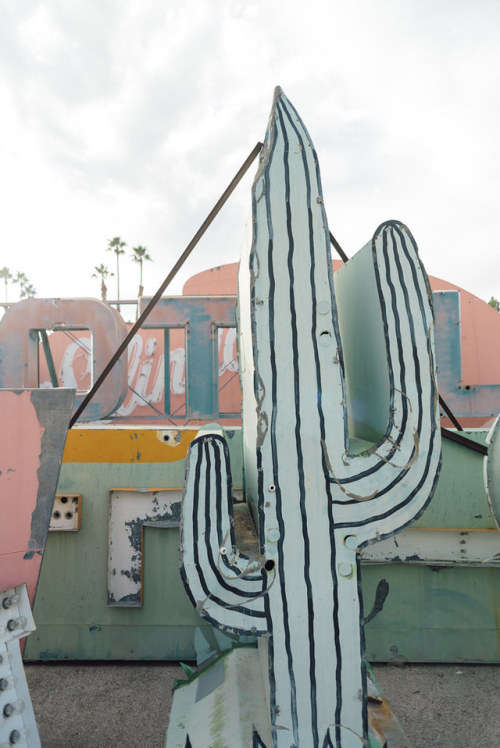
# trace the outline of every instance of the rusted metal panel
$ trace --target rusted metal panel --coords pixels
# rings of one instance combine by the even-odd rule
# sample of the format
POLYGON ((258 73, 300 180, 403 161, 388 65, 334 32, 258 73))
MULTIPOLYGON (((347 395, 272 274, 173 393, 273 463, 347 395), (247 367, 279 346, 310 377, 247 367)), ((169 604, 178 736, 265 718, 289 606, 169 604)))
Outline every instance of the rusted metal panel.
MULTIPOLYGON (((114 428, 108 424, 100 424, 90 428, 76 426, 69 431, 63 458, 64 463, 73 463, 77 472, 80 465, 99 463, 117 464, 144 463, 176 463, 185 458, 190 443, 197 433, 198 429, 186 428, 159 428, 155 427, 145 428, 114 428)), ((170 485, 166 477, 167 482, 164 489, 170 485)))
POLYGON ((51 515, 66 435, 74 397, 74 390, 0 390, 0 410, 4 426, 0 432, 0 590, 26 583, 31 604, 34 598, 51 515))
POLYGON ((388 702, 383 695, 371 669, 368 665, 367 669, 368 687, 368 708, 369 730, 370 738, 374 741, 378 741, 383 748, 411 748, 410 744, 399 722, 393 712, 388 702))
MULTIPOLYGON (((92 359, 91 366, 94 380, 100 373, 100 366, 111 357, 128 332, 122 317, 113 309, 104 303, 95 299, 26 299, 10 307, 0 321, 0 388, 35 388, 39 386, 39 330, 63 330, 67 331, 88 330, 92 333, 92 359)), ((125 352, 108 377, 99 394, 88 407, 82 420, 93 420, 107 416, 119 407, 127 392, 127 356, 125 352)), ((79 393, 75 399, 75 409, 80 405, 85 395, 79 393)))
MULTIPOLYGON (((190 412, 196 414, 202 406, 211 419, 222 417, 239 421, 241 398, 237 373, 236 343, 234 314, 235 296, 229 308, 224 298, 205 297, 191 299, 187 297, 163 299, 160 304, 163 311, 160 324, 138 332, 128 345, 128 392, 123 402, 112 414, 114 418, 136 423, 144 418, 184 423, 190 412), (187 357, 191 361, 190 370, 193 381, 190 386, 186 375, 187 357), (179 300, 184 311, 181 316, 178 312, 179 300), (204 396, 209 393, 208 406, 204 396)), ((45 335, 46 345, 40 345, 39 368, 39 387, 62 386, 74 387, 81 392, 88 390, 92 382, 92 339, 89 331, 70 333, 60 328, 49 336, 45 335)), ((93 354, 102 357, 93 359, 94 371, 102 370, 107 362, 101 355, 106 352, 102 347, 93 354)))

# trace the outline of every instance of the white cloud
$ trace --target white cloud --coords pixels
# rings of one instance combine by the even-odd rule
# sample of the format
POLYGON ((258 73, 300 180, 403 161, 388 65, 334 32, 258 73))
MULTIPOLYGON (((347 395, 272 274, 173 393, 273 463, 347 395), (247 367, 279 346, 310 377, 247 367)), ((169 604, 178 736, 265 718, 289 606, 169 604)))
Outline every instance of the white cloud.
MULTIPOLYGON (((394 217, 406 222, 415 235, 428 272, 459 283, 480 296, 500 295, 499 265, 496 251, 499 147, 496 126, 500 105, 498 34, 500 9, 496 1, 424 0, 274 2, 226 0, 213 1, 109 0, 105 3, 56 0, 49 2, 0 2, 0 94, 4 103, 0 124, 1 174, 0 264, 26 272, 41 296, 97 295, 100 284, 91 278, 94 265, 114 261, 105 250, 109 238, 119 234, 129 245, 146 244, 155 262, 145 267, 145 290, 154 292, 256 141, 263 138, 274 86, 281 84, 308 126, 320 157, 325 198, 332 230, 351 255, 368 239, 381 221, 394 217)), ((193 254, 182 276, 214 264, 236 260, 249 204, 250 173, 193 254)), ((137 268, 124 258, 122 297, 135 295, 137 268)))

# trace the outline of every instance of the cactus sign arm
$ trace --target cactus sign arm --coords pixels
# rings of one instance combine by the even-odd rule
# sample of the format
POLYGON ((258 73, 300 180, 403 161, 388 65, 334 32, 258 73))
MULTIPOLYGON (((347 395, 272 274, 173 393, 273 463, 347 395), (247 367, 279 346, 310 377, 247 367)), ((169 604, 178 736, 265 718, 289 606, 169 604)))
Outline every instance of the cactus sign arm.
POLYGON ((252 568, 232 547, 222 576, 220 558, 231 537, 230 470, 221 436, 200 437, 189 459, 183 510, 183 577, 192 600, 210 620, 237 631, 266 633, 259 644, 267 659, 270 734, 273 746, 334 746, 338 748, 367 745, 368 727, 363 621, 358 552, 361 546, 392 534, 421 514, 432 494, 440 465, 439 414, 433 348, 433 320, 429 288, 413 238, 405 226, 392 220, 378 228, 372 241, 341 270, 334 289, 326 218, 317 156, 305 126, 281 89, 277 89, 253 190, 251 237, 240 265, 238 310, 243 407, 245 495, 257 525, 262 559, 252 568))
POLYGON ((440 459, 440 442, 438 424, 438 397, 434 357, 432 308, 425 273, 418 258, 416 242, 405 226, 391 220, 375 231, 370 254, 363 248, 343 275, 341 268, 336 287, 350 419, 354 430, 363 434, 363 421, 373 433, 377 425, 382 434, 380 439, 358 454, 346 451, 336 457, 337 467, 329 466, 330 479, 340 490, 340 498, 333 498, 336 507, 336 525, 356 527, 359 544, 390 535, 421 514, 432 495, 440 459), (366 330, 360 329, 349 313, 353 299, 357 299, 366 330), (374 293, 359 300, 361 290, 374 289, 374 293), (387 367, 386 381, 378 370, 387 367), (373 350, 373 341, 379 342, 377 351, 373 350), (366 359, 364 365, 359 361, 361 355, 366 359))
POLYGON ((240 554, 235 543, 233 520, 233 502, 228 448, 223 438, 217 434, 206 434, 199 437, 191 443, 186 473, 181 528, 181 574, 192 602, 200 614, 229 633, 252 635, 266 633, 268 628, 265 610, 265 594, 275 575, 266 571, 262 557, 251 558, 244 554, 240 554))

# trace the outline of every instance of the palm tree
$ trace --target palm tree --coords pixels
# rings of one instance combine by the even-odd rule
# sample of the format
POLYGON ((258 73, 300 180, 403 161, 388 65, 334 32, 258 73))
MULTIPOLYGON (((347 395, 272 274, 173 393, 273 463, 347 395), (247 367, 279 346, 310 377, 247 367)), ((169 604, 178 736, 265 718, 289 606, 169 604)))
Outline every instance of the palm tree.
POLYGON ((152 261, 152 259, 148 253, 147 249, 148 248, 140 245, 139 246, 132 248, 132 253, 131 257, 133 261, 139 263, 140 269, 140 280, 139 285, 138 298, 142 296, 144 291, 143 286, 143 261, 152 261))
POLYGON ((36 289, 34 288, 33 284, 29 283, 27 283, 24 288, 23 291, 24 295, 28 297, 28 298, 32 298, 34 297, 36 293, 36 289))
POLYGON ((13 280, 14 283, 20 283, 20 298, 27 296, 26 288, 29 283, 29 281, 25 273, 18 271, 15 276, 13 280))
MULTIPOLYGON (((126 246, 126 243, 121 241, 120 237, 115 237, 108 241, 107 251, 112 251, 116 254, 117 272, 116 274, 117 278, 117 300, 119 303, 120 297, 120 290, 119 267, 119 256, 126 251, 122 248, 126 246)), ((117 306, 117 310, 120 311, 120 306, 118 302, 117 306)))
POLYGON ((112 277, 114 274, 110 272, 108 268, 101 263, 99 266, 93 266, 96 272, 92 274, 92 277, 95 278, 101 277, 101 297, 103 301, 106 301, 107 293, 107 287, 105 283, 105 279, 109 276, 108 275, 112 277))
POLYGON ((13 277, 10 271, 7 267, 3 267, 0 271, 0 277, 4 279, 5 289, 5 303, 9 302, 8 301, 8 296, 7 291, 8 281, 13 277))

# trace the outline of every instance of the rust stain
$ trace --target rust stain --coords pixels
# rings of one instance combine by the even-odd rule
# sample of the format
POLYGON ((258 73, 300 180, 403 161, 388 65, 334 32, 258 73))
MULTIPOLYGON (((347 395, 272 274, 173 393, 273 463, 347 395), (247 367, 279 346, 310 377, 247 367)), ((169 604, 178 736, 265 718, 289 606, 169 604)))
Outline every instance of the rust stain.
POLYGON ((392 711, 388 702, 381 694, 375 699, 369 697, 368 706, 368 712, 370 733, 375 736, 382 746, 386 745, 392 748, 410 748, 410 745, 397 719, 392 711))

